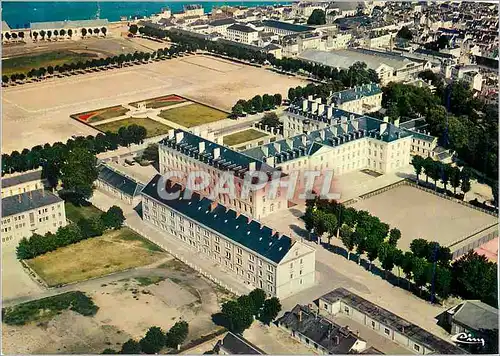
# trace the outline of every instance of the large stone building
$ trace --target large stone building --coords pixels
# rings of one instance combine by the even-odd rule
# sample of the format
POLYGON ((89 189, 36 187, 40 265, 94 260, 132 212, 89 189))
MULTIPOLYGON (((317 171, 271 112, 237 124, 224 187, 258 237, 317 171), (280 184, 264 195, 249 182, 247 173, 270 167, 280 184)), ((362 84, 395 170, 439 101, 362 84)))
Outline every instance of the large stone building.
POLYGON ((354 87, 354 88, 334 93, 332 95, 329 99, 337 108, 358 114, 364 114, 379 111, 382 107, 382 91, 379 85, 374 83, 368 84, 354 87))
POLYGON ((212 259, 249 285, 256 288, 262 288, 267 294, 281 298, 289 296, 313 285, 315 281, 315 250, 300 241, 296 241, 265 226, 249 217, 190 191, 177 184, 165 180, 157 174, 142 191, 142 199, 143 219, 169 234, 178 238, 195 252, 212 259))
POLYGON ((274 179, 280 179, 282 175, 280 171, 261 161, 191 133, 179 129, 169 131, 169 137, 161 141, 159 147, 159 162, 161 175, 174 171, 179 171, 183 173, 184 177, 171 177, 172 180, 187 184, 187 173, 199 171, 208 173, 212 180, 209 186, 199 192, 204 195, 214 195, 214 198, 226 206, 239 212, 260 220, 267 214, 288 208, 286 194, 279 194, 273 199, 268 199, 267 194, 274 179), (269 176, 269 184, 258 190, 251 190, 247 196, 240 193, 245 181, 245 174, 260 170, 269 176), (229 172, 237 190, 237 192, 233 198, 226 193, 219 193, 217 189, 218 183, 224 180, 229 172))
POLYGON ((2 198, 3 198, 28 192, 30 191, 42 189, 44 186, 44 179, 42 179, 42 170, 37 170, 31 172, 10 176, 6 178, 2 178, 1 183, 2 187, 1 192, 2 198))
POLYGON ((258 41, 258 36, 259 32, 254 28, 248 25, 240 24, 233 24, 226 28, 226 38, 232 41, 239 42, 247 44, 251 44, 258 41))
POLYGON ((10 196, 2 198, 2 243, 18 243, 20 239, 31 236, 34 233, 42 235, 48 232, 56 232, 58 228, 66 225, 66 219, 64 201, 56 195, 42 189, 38 190, 31 190, 24 193, 10 196))

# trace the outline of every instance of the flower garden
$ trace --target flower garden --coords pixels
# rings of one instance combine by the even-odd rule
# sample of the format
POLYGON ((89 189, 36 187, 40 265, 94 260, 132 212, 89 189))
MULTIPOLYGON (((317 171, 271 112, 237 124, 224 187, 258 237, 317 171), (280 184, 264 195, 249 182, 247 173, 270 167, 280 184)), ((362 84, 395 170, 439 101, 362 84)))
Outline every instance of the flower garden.
POLYGON ((97 122, 122 116, 126 114, 130 110, 118 104, 118 106, 116 106, 90 111, 71 115, 71 117, 77 120, 88 124, 97 122))

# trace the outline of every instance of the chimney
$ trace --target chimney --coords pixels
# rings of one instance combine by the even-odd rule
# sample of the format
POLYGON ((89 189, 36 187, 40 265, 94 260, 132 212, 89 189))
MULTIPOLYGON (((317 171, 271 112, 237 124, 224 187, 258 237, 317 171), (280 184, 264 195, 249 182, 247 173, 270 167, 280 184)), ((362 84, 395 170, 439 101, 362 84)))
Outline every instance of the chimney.
POLYGON ((183 132, 179 132, 175 135, 176 143, 180 143, 180 142, 183 138, 183 134, 184 134, 183 132))
POLYGON ((354 120, 352 121, 351 122, 352 126, 353 126, 355 131, 357 131, 359 128, 359 122, 358 120, 354 120))
POLYGON ((250 162, 248 168, 249 166, 249 171, 255 171, 256 169, 256 162, 250 162))
POLYGON ((302 109, 303 111, 307 111, 308 107, 308 100, 304 99, 302 105, 302 109))
POLYGON ((42 197, 45 197, 45 193, 44 186, 42 183, 42 197))
POLYGON ((318 115, 319 115, 323 114, 325 105, 323 104, 319 104, 318 107, 318 115))
POLYGON ((394 120, 394 125, 397 127, 401 126, 400 125, 400 119, 398 118, 394 120))
POLYGON ((307 136, 305 135, 304 134, 301 138, 301 142, 303 146, 306 146, 307 142, 307 136))
POLYGON ((325 141, 323 140, 325 140, 325 135, 326 137, 325 132, 325 130, 323 129, 319 131, 320 136, 321 140, 325 141))
POLYGON ((31 199, 32 201, 32 193, 31 189, 28 193, 30 201, 31 199))
POLYGON ((341 127, 343 131, 343 133, 347 133, 348 129, 348 125, 347 122, 343 122, 342 124, 341 122, 341 127))
POLYGON ((20 204, 22 201, 22 194, 18 194, 18 200, 20 204))
POLYGON ((203 141, 201 142, 199 142, 199 152, 200 154, 204 152, 205 150, 205 142, 203 141))
POLYGON ((382 134, 386 131, 388 124, 384 122, 384 124, 383 122, 380 126, 380 134, 382 134))
POLYGON ((267 145, 262 146, 261 148, 263 152, 264 156, 268 156, 269 153, 269 149, 267 145))
POLYGON ((298 318, 299 322, 302 322, 302 309, 299 309, 298 318))
POLYGON ((316 112, 318 108, 318 103, 316 102, 312 102, 311 108, 311 112, 313 113, 317 113, 316 112))
POLYGON ((384 116, 383 119, 384 122, 389 122, 389 117, 388 116, 384 116))
POLYGON ((332 117, 333 113, 333 108, 330 106, 328 106, 327 109, 327 118, 330 119, 332 117))
POLYGON ((271 166, 274 167, 275 167, 275 158, 273 155, 272 157, 268 157, 266 160, 266 163, 271 166))
POLYGON ((309 101, 313 101, 313 95, 309 95, 308 98, 309 101))
POLYGON ((213 159, 218 159, 220 156, 220 148, 218 147, 216 148, 214 148, 213 153, 213 159))
POLYGON ((214 211, 217 207, 218 206, 218 202, 217 201, 213 201, 210 206, 210 211, 214 211))
POLYGON ((275 149, 277 153, 280 153, 281 146, 280 144, 275 142, 274 145, 273 143, 275 149))

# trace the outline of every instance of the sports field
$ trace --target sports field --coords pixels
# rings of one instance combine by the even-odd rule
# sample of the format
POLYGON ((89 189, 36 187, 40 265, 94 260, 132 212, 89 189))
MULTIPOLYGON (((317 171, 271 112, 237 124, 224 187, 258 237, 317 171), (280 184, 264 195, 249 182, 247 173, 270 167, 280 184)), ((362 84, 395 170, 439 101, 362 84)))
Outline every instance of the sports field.
POLYGON ((3 89, 2 102, 3 115, 2 150, 7 153, 41 144, 65 141, 73 135, 96 135, 98 131, 70 118, 70 114, 87 112, 96 108, 105 108, 164 96, 173 93, 216 108, 229 111, 237 100, 267 93, 280 93, 286 97, 289 88, 307 84, 306 81, 281 75, 262 69, 205 56, 197 55, 142 65, 76 76, 54 79, 3 89))
POLYGON ((360 200, 352 205, 355 209, 365 210, 378 217, 384 222, 401 230, 402 236, 397 245, 403 250, 407 250, 412 240, 418 238, 423 238, 429 241, 437 241, 442 245, 447 246, 498 221, 494 217, 463 205, 410 186, 402 185, 365 200, 360 200))

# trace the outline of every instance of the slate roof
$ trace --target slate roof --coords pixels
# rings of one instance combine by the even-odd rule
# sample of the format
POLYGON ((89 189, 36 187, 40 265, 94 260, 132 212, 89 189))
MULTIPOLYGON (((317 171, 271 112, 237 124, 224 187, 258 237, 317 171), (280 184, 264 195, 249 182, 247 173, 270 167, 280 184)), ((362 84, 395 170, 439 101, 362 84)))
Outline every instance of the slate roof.
POLYGON ((294 24, 289 23, 280 21, 272 20, 262 20, 262 24, 265 26, 270 27, 296 32, 305 32, 314 30, 314 28, 312 27, 294 24))
POLYGON ((350 101, 357 100, 363 97, 370 96, 382 93, 379 85, 374 83, 370 83, 372 84, 368 84, 355 87, 354 88, 334 93, 332 96, 337 104, 342 104, 350 101))
POLYGON ((40 22, 35 22, 30 24, 30 28, 33 30, 52 29, 67 28, 96 27, 108 26, 108 19, 96 19, 94 20, 88 20, 66 21, 40 22))
POLYGON ((179 152, 224 171, 230 170, 243 177, 245 172, 249 170, 250 164, 255 164, 255 169, 270 174, 276 171, 276 169, 254 158, 221 145, 180 129, 176 129, 172 138, 165 138, 159 143, 179 152), (199 154, 199 143, 205 143, 205 150, 199 154), (176 135, 182 132, 182 138, 180 142, 176 142, 176 135), (216 160, 214 157, 215 149, 219 149, 220 155, 216 160))
POLYGON ((180 197, 191 192, 187 189, 183 191, 181 186, 177 184, 170 186, 169 182, 165 182, 158 173, 141 192, 145 196, 154 199, 159 203, 163 204, 206 227, 213 230, 265 258, 275 263, 279 264, 290 249, 292 245, 292 240, 287 236, 281 235, 270 228, 248 217, 233 210, 227 208, 220 204, 215 207, 212 206, 213 201, 198 194, 193 192, 190 199, 164 199, 165 194, 175 194, 179 191, 180 197))
POLYGON ((245 25, 237 24, 233 24, 226 29, 231 30, 248 33, 254 32, 257 32, 257 30, 251 27, 245 25))
POLYGON ((37 171, 26 173, 19 175, 11 177, 1 179, 1 184, 2 188, 6 188, 33 181, 38 181, 42 179, 41 175, 42 171, 41 170, 37 170, 37 171))
POLYGON ((228 332, 223 339, 218 341, 214 349, 218 354, 221 349, 227 352, 225 354, 233 354, 250 355, 265 354, 265 352, 260 349, 241 336, 233 334, 232 332, 228 332))
POLYGON ((358 340, 358 339, 353 333, 349 331, 347 327, 342 327, 323 317, 317 316, 306 306, 296 305, 290 312, 286 312, 277 322, 289 329, 301 334, 327 350, 329 354, 347 354, 358 340))
POLYGON ((457 322, 468 328, 478 331, 483 330, 498 330, 499 325, 498 318, 498 309, 490 306, 480 301, 470 300, 472 301, 465 301, 455 314, 453 316, 453 321, 457 322))
POLYGON ((233 18, 226 18, 222 19, 214 20, 208 23, 210 24, 208 25, 216 27, 217 26, 222 26, 226 25, 233 24, 236 22, 233 18))
POLYGON ((341 300, 353 308, 367 315, 374 320, 393 329, 409 338, 418 344, 422 345, 438 354, 465 354, 464 350, 432 334, 418 326, 381 307, 380 307, 361 297, 343 288, 338 288, 318 298, 331 303, 341 300))
POLYGON ((98 180, 100 180, 129 196, 132 197, 136 196, 143 187, 143 185, 126 175, 104 164, 98 165, 98 180))
POLYGON ((35 190, 29 192, 23 193, 19 195, 10 196, 2 199, 2 217, 6 217, 14 215, 49 205, 64 201, 60 197, 48 191, 40 190, 35 190))

